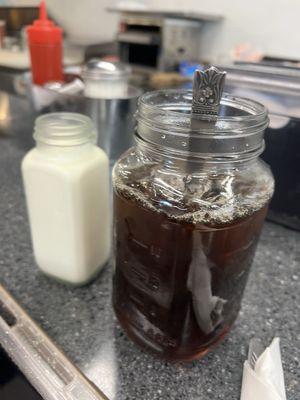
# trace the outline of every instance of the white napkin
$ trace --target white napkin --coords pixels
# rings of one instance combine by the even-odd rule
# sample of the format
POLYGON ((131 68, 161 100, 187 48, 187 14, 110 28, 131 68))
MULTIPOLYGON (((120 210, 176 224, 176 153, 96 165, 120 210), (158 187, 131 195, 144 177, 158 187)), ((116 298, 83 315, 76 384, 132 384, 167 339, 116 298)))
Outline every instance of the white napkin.
POLYGON ((245 361, 244 366, 242 386, 241 396, 241 400, 286 400, 285 386, 281 358, 279 342, 279 338, 274 338, 270 346, 266 348, 264 352, 260 355, 255 364, 254 369, 250 366, 249 362, 245 361))

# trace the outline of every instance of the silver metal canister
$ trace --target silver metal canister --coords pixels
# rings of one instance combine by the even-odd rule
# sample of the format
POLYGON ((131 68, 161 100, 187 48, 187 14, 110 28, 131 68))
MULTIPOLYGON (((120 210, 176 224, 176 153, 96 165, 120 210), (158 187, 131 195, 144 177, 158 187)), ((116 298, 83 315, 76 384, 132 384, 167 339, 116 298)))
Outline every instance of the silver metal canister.
POLYGON ((142 90, 133 87, 129 87, 127 97, 110 99, 98 99, 75 95, 70 95, 63 93, 56 93, 51 90, 43 88, 38 88, 38 93, 35 93, 35 97, 32 106, 34 114, 42 114, 48 112, 64 111, 69 112, 76 112, 84 114, 90 117, 96 126, 98 135, 97 140, 98 145, 105 151, 109 158, 111 166, 115 162, 122 153, 132 146, 133 142, 134 125, 133 116, 136 110, 138 97, 142 94, 142 90), (39 107, 36 103, 42 103, 39 107))
POLYGON ((142 91, 133 87, 129 87, 127 98, 113 99, 104 99, 84 98, 84 109, 79 111, 91 117, 97 129, 98 135, 97 144, 105 151, 109 158, 111 165, 115 162, 122 153, 132 146, 133 142, 134 125, 133 116, 137 106, 137 101, 142 91))

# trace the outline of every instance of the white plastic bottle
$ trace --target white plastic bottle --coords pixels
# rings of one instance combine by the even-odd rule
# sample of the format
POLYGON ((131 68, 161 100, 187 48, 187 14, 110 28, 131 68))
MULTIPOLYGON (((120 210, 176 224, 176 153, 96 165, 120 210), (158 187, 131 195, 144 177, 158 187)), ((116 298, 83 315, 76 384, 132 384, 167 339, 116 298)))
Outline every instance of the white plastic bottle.
POLYGON ((94 144, 95 138, 95 131, 92 121, 87 117, 80 114, 70 113, 54 113, 41 116, 36 120, 34 136, 37 146, 26 154, 22 163, 22 172, 27 203, 34 253, 37 265, 45 273, 55 278, 68 283, 80 285, 89 281, 107 261, 110 253, 110 214, 109 191, 109 162, 105 153, 94 144))

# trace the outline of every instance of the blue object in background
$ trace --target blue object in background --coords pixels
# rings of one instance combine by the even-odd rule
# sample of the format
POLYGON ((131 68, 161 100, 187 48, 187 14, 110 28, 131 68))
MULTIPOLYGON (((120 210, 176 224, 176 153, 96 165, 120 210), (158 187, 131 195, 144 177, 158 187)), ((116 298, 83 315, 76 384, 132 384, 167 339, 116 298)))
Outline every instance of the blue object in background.
POLYGON ((179 71, 182 76, 190 78, 194 78, 193 77, 195 70, 199 69, 200 70, 204 70, 204 65, 198 63, 187 61, 181 61, 179 65, 179 71))
POLYGON ((204 70, 204 65, 198 63, 187 61, 182 61, 179 65, 179 71, 180 75, 191 79, 191 82, 188 82, 182 85, 182 88, 185 89, 192 89, 192 82, 194 74, 194 73, 197 69, 200 70, 204 70))

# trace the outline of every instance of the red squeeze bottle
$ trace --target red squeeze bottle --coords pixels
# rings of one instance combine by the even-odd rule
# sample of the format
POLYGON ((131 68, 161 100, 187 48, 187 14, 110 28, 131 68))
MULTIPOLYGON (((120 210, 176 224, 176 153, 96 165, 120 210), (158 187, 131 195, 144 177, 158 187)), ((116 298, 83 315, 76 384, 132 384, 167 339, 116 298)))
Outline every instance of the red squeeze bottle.
POLYGON ((33 83, 41 85, 51 81, 63 81, 62 56, 62 29, 54 24, 47 16, 45 1, 42 0, 40 4, 39 15, 39 19, 35 20, 33 24, 27 28, 27 32, 31 59, 32 79, 33 83))

